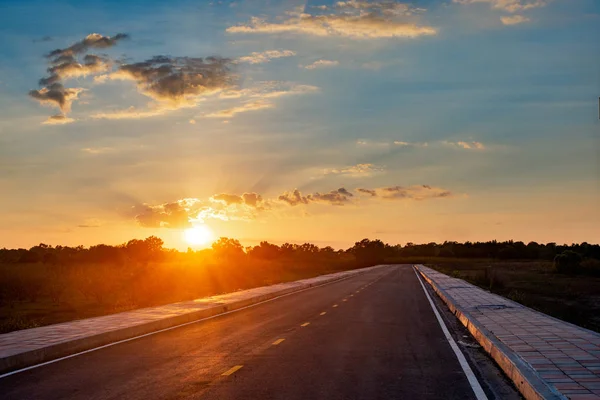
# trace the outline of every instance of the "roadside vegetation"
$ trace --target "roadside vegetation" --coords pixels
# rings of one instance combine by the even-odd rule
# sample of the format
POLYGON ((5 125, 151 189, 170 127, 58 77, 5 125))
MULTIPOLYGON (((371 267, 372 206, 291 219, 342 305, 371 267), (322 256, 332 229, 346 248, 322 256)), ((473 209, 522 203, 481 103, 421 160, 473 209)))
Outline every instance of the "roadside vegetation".
POLYGON ((458 243, 389 245, 377 240, 364 239, 346 250, 336 250, 330 247, 321 248, 309 243, 300 245, 286 243, 280 246, 264 242, 257 246, 244 248, 236 239, 221 238, 208 249, 183 252, 164 248, 161 238, 151 237, 144 240, 135 239, 118 246, 103 245, 70 247, 41 244, 28 249, 0 249, 0 333, 186 300, 383 263, 423 263, 449 274, 462 278, 544 312, 591 329, 600 330, 600 246, 587 244, 565 245, 509 242, 458 243))

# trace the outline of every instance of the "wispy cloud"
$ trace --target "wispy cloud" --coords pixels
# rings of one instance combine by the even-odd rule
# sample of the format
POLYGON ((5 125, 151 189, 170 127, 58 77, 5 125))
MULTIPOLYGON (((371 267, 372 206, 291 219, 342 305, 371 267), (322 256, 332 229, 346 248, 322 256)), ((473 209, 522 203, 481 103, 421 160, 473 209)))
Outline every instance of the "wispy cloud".
POLYGON ((489 4, 491 8, 500 10, 512 13, 520 12, 532 9, 543 7, 547 5, 547 0, 453 0, 454 3, 462 4, 464 5, 480 3, 489 4))
POLYGON ((105 119, 112 120, 135 119, 139 119, 153 117, 163 115, 171 111, 177 110, 182 107, 164 107, 159 104, 157 104, 148 109, 139 109, 133 106, 125 109, 95 113, 91 115, 91 119, 105 119))
POLYGON ((212 113, 206 114, 205 117, 214 118, 230 118, 236 115, 236 114, 265 109, 273 108, 274 104, 270 102, 260 100, 258 101, 253 101, 245 103, 239 106, 234 107, 217 111, 212 113))
POLYGON ((416 200, 418 201, 437 198, 448 198, 454 196, 451 192, 445 189, 426 185, 415 185, 411 186, 398 186, 384 187, 373 189, 367 189, 361 188, 357 189, 360 193, 367 194, 372 198, 377 197, 388 200, 416 200))
POLYGON ((109 153, 115 151, 115 149, 111 147, 88 147, 86 148, 82 148, 81 151, 88 154, 96 155, 109 153))
POLYGON ((319 68, 324 68, 337 66, 339 65, 339 61, 331 60, 327 60, 321 59, 307 65, 301 66, 302 68, 312 70, 319 68))
POLYGON ((393 145, 403 147, 428 147, 430 143, 426 142, 413 142, 399 141, 395 141, 394 140, 393 145))
POLYGON ((486 148, 484 144, 480 142, 474 141, 467 142, 465 141, 452 142, 450 141, 445 141, 444 144, 451 147, 460 148, 470 150, 483 150, 486 148))
POLYGON ((361 177, 370 176, 375 173, 384 171, 384 169, 369 163, 365 163, 359 164, 342 168, 324 169, 323 172, 324 175, 344 175, 352 177, 361 177))
POLYGON ((523 23, 531 21, 529 20, 531 19, 522 15, 514 15, 512 16, 505 16, 501 17, 501 22, 505 25, 514 25, 523 23))
POLYGON ((291 82, 271 81, 260 82, 250 88, 238 89, 224 91, 219 94, 219 98, 224 100, 241 99, 239 105, 208 113, 203 115, 204 117, 215 118, 229 118, 235 116, 236 114, 273 108, 277 105, 273 102, 278 98, 296 95, 315 93, 319 91, 318 87, 310 85, 304 85, 291 82))
POLYGON ((435 35, 438 30, 430 26, 420 25, 415 22, 414 15, 421 11, 404 4, 393 2, 339 1, 328 14, 323 13, 329 8, 319 8, 319 13, 307 13, 303 7, 277 19, 275 23, 256 17, 251 18, 249 23, 227 28, 228 33, 262 33, 271 34, 286 33, 303 34, 317 36, 337 36, 355 39, 401 38, 414 38, 422 36, 435 35))
POLYGON ((251 64, 255 64, 266 63, 274 59, 296 56, 296 52, 289 50, 268 50, 270 51, 258 52, 252 52, 249 56, 245 56, 238 58, 238 62, 243 62, 251 64))
POLYGON ((68 124, 76 121, 74 120, 76 119, 70 118, 64 115, 59 114, 57 115, 49 116, 47 120, 43 122, 43 124, 48 125, 61 125, 68 124))

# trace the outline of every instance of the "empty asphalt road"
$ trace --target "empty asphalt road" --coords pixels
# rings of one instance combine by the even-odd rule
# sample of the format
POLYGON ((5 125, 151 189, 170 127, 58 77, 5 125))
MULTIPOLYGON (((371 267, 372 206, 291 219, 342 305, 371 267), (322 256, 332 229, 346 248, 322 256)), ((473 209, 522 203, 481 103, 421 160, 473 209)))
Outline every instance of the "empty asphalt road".
POLYGON ((394 266, 377 270, 342 281, 294 294, 231 314, 95 351, 0 379, 0 399, 11 399, 231 399, 476 399, 473 391, 435 316, 411 266, 394 266))

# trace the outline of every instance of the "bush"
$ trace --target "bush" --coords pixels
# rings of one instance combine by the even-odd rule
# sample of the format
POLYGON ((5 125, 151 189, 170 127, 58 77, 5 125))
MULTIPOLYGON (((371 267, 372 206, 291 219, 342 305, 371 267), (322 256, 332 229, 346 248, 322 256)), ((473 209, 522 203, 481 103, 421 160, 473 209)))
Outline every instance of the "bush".
POLYGON ((567 250, 555 256, 554 261, 554 267, 557 272, 563 274, 577 274, 580 270, 582 259, 581 255, 573 251, 567 250))
POLYGON ((592 276, 596 276, 600 277, 600 260, 591 258, 587 258, 582 261, 580 267, 581 265, 581 272, 584 274, 592 276))

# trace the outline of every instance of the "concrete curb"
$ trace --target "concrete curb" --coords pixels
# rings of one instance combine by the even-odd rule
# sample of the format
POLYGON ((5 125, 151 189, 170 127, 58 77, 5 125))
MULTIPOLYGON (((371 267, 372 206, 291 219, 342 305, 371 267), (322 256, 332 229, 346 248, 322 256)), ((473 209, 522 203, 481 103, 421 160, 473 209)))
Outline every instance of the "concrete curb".
POLYGON ((471 316, 469 312, 458 306, 453 302, 451 297, 425 274, 416 264, 415 268, 436 293, 441 298, 451 311, 469 331, 492 358, 496 362, 515 385, 524 398, 528 400, 569 400, 563 395, 541 378, 537 372, 511 349, 503 343, 492 333, 480 324, 476 319, 471 316))
MULTIPOLYGON (((291 293, 340 281, 371 271, 384 266, 376 266, 357 270, 343 271, 348 273, 341 276, 336 276, 316 282, 301 283, 304 281, 294 281, 299 285, 287 288, 218 306, 174 316, 146 323, 130 326, 94 335, 66 341, 38 349, 30 350, 0 358, 0 375, 5 373, 32 366, 102 346, 169 328, 240 309, 248 306, 291 293)), ((315 279, 309 277, 308 281, 315 279)))

